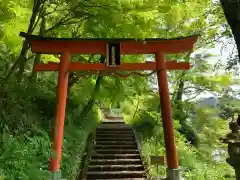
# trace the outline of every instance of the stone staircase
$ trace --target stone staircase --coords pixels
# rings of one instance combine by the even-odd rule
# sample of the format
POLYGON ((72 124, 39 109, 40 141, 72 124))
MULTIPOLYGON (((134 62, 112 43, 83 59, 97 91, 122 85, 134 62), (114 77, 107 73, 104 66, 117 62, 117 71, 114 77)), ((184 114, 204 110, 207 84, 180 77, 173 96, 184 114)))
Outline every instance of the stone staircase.
POLYGON ((147 176, 142 163, 135 138, 134 133, 131 127, 125 124, 123 120, 119 119, 115 119, 111 120, 106 120, 101 123, 98 127, 96 131, 96 142, 92 156, 88 166, 87 177, 88 180, 101 180, 105 179, 120 180, 145 180, 147 176))

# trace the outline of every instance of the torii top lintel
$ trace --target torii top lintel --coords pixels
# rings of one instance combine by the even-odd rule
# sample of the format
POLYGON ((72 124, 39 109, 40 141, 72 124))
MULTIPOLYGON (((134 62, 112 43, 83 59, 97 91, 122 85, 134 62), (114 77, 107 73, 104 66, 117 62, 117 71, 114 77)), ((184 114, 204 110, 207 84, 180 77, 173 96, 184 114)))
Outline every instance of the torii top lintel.
POLYGON ((95 38, 93 39, 71 38, 57 38, 45 37, 34 35, 29 35, 21 31, 20 36, 24 37, 31 44, 32 52, 39 53, 48 54, 61 53, 66 52, 80 54, 101 54, 105 55, 106 51, 106 44, 114 42, 120 43, 121 54, 153 54, 159 51, 166 53, 173 54, 187 52, 193 51, 193 47, 197 40, 199 36, 198 35, 185 37, 181 37, 172 39, 148 38, 141 40, 131 39, 127 38, 119 39, 114 38, 106 39, 95 38))

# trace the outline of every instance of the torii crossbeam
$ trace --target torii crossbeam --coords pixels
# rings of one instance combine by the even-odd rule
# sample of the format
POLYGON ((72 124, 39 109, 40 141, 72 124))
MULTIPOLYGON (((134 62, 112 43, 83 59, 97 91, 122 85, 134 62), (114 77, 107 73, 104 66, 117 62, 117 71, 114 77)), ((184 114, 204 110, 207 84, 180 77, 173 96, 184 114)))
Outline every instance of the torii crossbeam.
POLYGON ((109 72, 118 71, 152 70, 157 71, 161 109, 167 160, 168 169, 167 174, 168 179, 173 180, 179 180, 179 170, 178 157, 175 142, 172 114, 167 77, 167 70, 186 70, 190 69, 190 64, 186 62, 168 61, 166 62, 163 55, 168 53, 173 54, 192 51, 194 45, 197 40, 198 36, 192 36, 183 38, 169 39, 161 39, 151 38, 142 40, 130 39, 84 39, 58 38, 42 37, 33 35, 29 35, 25 33, 20 33, 20 36, 25 37, 30 44, 33 53, 52 54, 61 54, 60 63, 36 64, 34 67, 35 71, 58 71, 57 105, 56 110, 56 125, 54 135, 53 146, 52 146, 55 156, 51 157, 50 170, 55 173, 60 172, 60 166, 65 114, 68 80, 68 71, 105 71, 109 72), (97 63, 98 64, 90 63, 70 62, 71 55, 76 53, 81 54, 99 54, 107 56, 107 64, 97 63), (155 54, 155 62, 137 63, 120 63, 120 54, 155 54))

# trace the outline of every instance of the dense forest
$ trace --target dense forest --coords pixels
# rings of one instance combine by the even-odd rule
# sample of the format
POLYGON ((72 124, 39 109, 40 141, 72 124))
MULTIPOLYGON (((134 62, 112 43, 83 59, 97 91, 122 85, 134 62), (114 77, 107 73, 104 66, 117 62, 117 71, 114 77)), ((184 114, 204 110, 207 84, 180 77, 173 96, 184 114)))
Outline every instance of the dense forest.
MULTIPOLYGON (((215 180, 234 179, 234 169, 226 163, 226 145, 221 143, 218 139, 228 133, 228 121, 238 109, 240 105, 238 101, 240 91, 236 88, 239 83, 238 59, 238 52, 231 29, 227 22, 220 2, 209 0, 193 0, 189 1, 169 0, 77 0, 0 0, 0 179, 13 180, 40 180, 49 178, 48 161, 51 152, 52 126, 55 115, 57 72, 43 72, 37 73, 33 71, 33 65, 37 63, 45 63, 49 61, 59 62, 58 55, 32 54, 29 43, 19 36, 20 31, 30 34, 52 37, 85 38, 134 38, 138 39, 154 37, 163 38, 171 38, 201 34, 193 52, 177 55, 167 54, 165 58, 176 60, 190 62, 193 67, 188 71, 169 71, 168 75, 176 140, 182 174, 186 180, 215 180), (201 105, 200 94, 209 93, 217 98, 217 104, 213 106, 208 103, 201 105), (208 51, 217 47, 221 47, 212 53, 208 51)), ((121 113, 127 123, 131 124, 137 131, 141 140, 142 153, 149 170, 150 176, 161 176, 165 174, 165 166, 157 167, 149 164, 149 155, 165 155, 162 123, 160 116, 159 94, 157 89, 157 79, 155 73, 145 77, 135 76, 127 78, 91 75, 83 78, 81 72, 74 72, 69 75, 68 95, 63 146, 63 159, 61 164, 62 176, 70 180, 77 177, 81 168, 88 135, 95 129, 97 124, 104 117, 101 108, 116 108, 120 106, 121 113)), ((73 55, 71 61, 90 62, 102 62, 102 55, 73 55)), ((121 62, 140 62, 153 59, 152 55, 122 55, 121 62)))

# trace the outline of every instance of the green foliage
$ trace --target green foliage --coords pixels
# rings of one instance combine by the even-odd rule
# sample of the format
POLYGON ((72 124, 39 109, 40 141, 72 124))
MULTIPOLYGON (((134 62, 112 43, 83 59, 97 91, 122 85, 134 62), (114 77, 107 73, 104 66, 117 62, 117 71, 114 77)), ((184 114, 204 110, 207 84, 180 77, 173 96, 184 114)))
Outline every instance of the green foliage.
MULTIPOLYGON (((20 179, 46 179, 51 176, 48 170, 48 160, 50 156, 51 148, 51 125, 55 115, 55 85, 39 81, 38 85, 34 85, 27 83, 16 86, 14 82, 4 86, 1 89, 2 100, 0 104, 1 110, 0 116, 1 122, 1 128, 4 132, 1 132, 1 137, 0 160, 1 158, 0 169, 1 175, 6 179, 16 179, 17 176, 20 179)), ((88 116, 87 124, 77 125, 79 120, 79 114, 81 107, 74 102, 69 101, 68 104, 63 145, 63 154, 62 169, 63 177, 70 179, 75 179, 78 175, 79 171, 79 167, 84 151, 86 139, 89 133, 94 130, 96 121, 100 117, 95 109, 89 118, 88 116)))
MULTIPOLYGON (((216 117, 216 110, 211 110, 202 108, 204 109, 199 109, 191 121, 191 126, 198 130, 198 134, 200 138, 200 144, 198 148, 193 147, 187 142, 185 136, 178 132, 180 125, 175 119, 174 123, 175 133, 180 166, 184 177, 189 180, 196 179, 202 179, 206 180, 215 179, 230 179, 226 176, 232 177, 234 173, 233 169, 228 165, 225 162, 226 155, 224 154, 220 155, 221 159, 220 161, 215 161, 212 153, 217 149, 226 149, 225 145, 221 144, 218 139, 221 135, 226 133, 227 122, 222 119, 216 117)), ((145 110, 145 102, 142 102, 138 111, 136 117, 133 121, 129 120, 129 123, 132 123, 141 137, 141 141, 144 159, 150 165, 150 155, 165 155, 166 154, 164 146, 164 138, 162 125, 162 121, 163 120, 159 119, 160 114, 153 109, 145 110)), ((150 174, 153 176, 162 176, 166 175, 165 170, 166 166, 162 166, 158 168, 155 166, 149 166, 150 174)), ((131 109, 129 105, 124 104, 122 110, 124 112, 124 116, 130 119, 133 114, 132 110, 125 111, 128 109, 131 109)), ((150 102, 152 101, 150 98, 150 102)), ((155 100, 156 102, 159 100, 155 100)))
MULTIPOLYGON (((166 55, 167 60, 178 60, 191 62, 193 66, 190 71, 178 72, 169 72, 170 92, 172 100, 174 124, 180 162, 186 179, 212 179, 224 179, 221 173, 232 174, 232 169, 223 161, 217 162, 212 159, 212 154, 215 149, 227 149, 219 143, 218 138, 226 133, 227 121, 213 115, 222 114, 222 118, 228 118, 233 110, 238 108, 239 104, 229 87, 233 82, 231 73, 219 74, 214 66, 209 63, 214 56, 205 52, 223 37, 229 37, 229 28, 225 27, 226 23, 219 3, 208 0, 201 1, 197 0, 188 1, 168 0, 146 0, 142 1, 112 0, 48 0, 40 1, 38 8, 33 9, 33 5, 38 1, 2 0, 0 4, 0 123, 1 130, 0 163, 0 174, 7 179, 43 179, 49 176, 47 168, 50 149, 52 124, 55 114, 56 100, 55 93, 57 74, 52 72, 39 74, 35 84, 28 80, 32 71, 34 54, 25 48, 25 53, 20 54, 23 40, 18 35, 20 31, 38 34, 42 17, 46 18, 46 27, 45 36, 62 37, 106 38, 115 37, 129 37, 138 39, 152 37, 170 38, 195 34, 201 34, 193 53, 173 55, 169 54, 166 55), (220 108, 211 110, 205 108, 194 111, 194 100, 202 91, 221 94, 220 108), (21 66, 24 67, 22 72, 24 81, 20 84, 16 82, 14 78, 7 82, 3 78, 9 73, 15 74, 15 70, 21 66), (199 138, 199 147, 194 147, 189 144, 189 138, 192 134, 199 138), (17 64, 13 71, 9 71, 12 64, 17 64), (22 61, 19 55, 24 56, 22 61)), ((99 92, 93 93, 97 77, 93 75, 86 78, 76 78, 69 91, 63 146, 63 159, 61 167, 65 178, 74 179, 77 175, 87 136, 95 127, 99 116, 96 103, 87 117, 79 116, 93 96, 104 107, 113 107, 120 102, 122 111, 126 121, 134 126, 141 135, 143 152, 145 159, 149 164, 149 155, 165 154, 162 123, 160 118, 160 107, 158 94, 156 90, 157 83, 155 75, 147 78, 133 76, 126 79, 122 79, 118 77, 104 77, 101 82, 99 92)), ((122 62, 141 62, 154 57, 151 55, 121 55, 122 62)), ((99 55, 73 55, 71 60, 92 63, 99 62, 99 55)), ((41 62, 45 63, 49 61, 60 62, 56 55, 41 55, 41 62)), ((150 171, 151 175, 165 175, 165 167, 158 168, 151 166, 150 171)), ((225 155, 220 155, 223 160, 225 155)))
POLYGON ((47 133, 43 131, 40 131, 38 136, 30 137, 23 135, 18 138, 14 137, 11 134, 4 138, 3 145, 1 148, 1 175, 6 179, 16 179, 17 176, 20 179, 45 179, 51 175, 47 170, 47 160, 49 156, 50 144, 49 138, 47 133))

